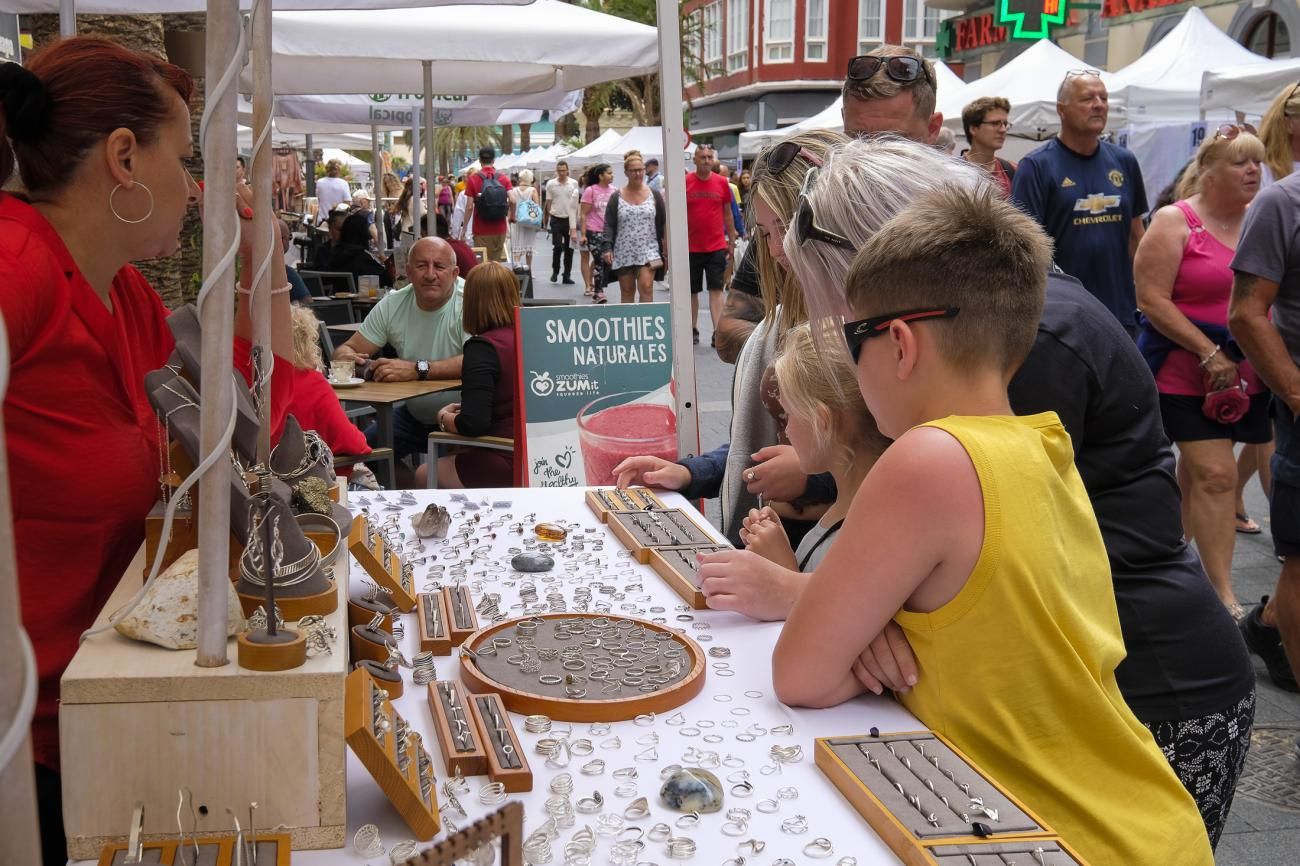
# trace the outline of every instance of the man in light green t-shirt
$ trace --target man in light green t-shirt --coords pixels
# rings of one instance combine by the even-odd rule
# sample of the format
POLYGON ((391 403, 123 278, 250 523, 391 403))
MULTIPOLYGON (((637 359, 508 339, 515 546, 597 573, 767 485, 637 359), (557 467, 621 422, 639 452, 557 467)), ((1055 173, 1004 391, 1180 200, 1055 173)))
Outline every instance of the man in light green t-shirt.
MULTIPOLYGON (((377 358, 370 364, 375 382, 423 381, 427 379, 460 379, 464 343, 468 338, 462 323, 463 280, 459 278, 454 250, 441 238, 425 237, 413 244, 406 263, 410 286, 387 294, 369 313, 358 331, 333 353, 336 360, 367 361, 386 344, 395 348, 399 358, 377 358)), ((460 399, 459 391, 445 391, 408 401, 394 411, 394 448, 397 458, 426 451, 428 433, 435 428, 438 410, 460 399)), ((376 434, 373 429, 367 431, 368 440, 376 434)), ((371 442, 372 446, 388 444, 371 442)))

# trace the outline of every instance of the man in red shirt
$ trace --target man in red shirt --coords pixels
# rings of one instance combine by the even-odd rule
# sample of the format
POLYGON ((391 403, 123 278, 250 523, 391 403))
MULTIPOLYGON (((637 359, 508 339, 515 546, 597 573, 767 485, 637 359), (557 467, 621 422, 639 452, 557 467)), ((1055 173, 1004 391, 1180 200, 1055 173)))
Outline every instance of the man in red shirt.
POLYGON ((690 289, 695 343, 699 341, 698 321, 699 297, 707 282, 711 318, 715 329, 722 313, 723 301, 723 277, 733 252, 737 233, 733 220, 731 187, 725 178, 713 173, 714 151, 711 145, 698 145, 693 157, 696 171, 686 177, 687 218, 690 259, 690 289))
MULTIPOLYGON (((502 174, 498 175, 494 167, 496 149, 485 145, 479 152, 480 171, 467 180, 465 190, 467 201, 464 224, 472 225, 472 234, 477 245, 486 248, 486 261, 506 262, 505 240, 508 229, 507 220, 509 208, 508 193, 511 187, 509 176, 502 174)), ((463 227, 460 240, 465 240, 463 227)))

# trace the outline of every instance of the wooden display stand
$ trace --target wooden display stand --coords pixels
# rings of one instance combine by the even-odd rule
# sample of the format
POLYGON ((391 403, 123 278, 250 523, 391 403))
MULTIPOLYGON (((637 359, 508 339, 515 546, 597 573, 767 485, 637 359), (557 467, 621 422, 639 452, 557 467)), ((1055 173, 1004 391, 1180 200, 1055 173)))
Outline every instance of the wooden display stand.
MULTIPOLYGON (((142 863, 169 866, 208 864, 212 866, 234 866, 238 863, 248 863, 252 845, 257 845, 258 866, 290 866, 292 846, 289 835, 258 832, 245 837, 245 855, 241 861, 235 858, 236 838, 232 835, 207 837, 198 837, 197 842, 199 849, 197 860, 193 847, 195 842, 187 837, 183 843, 173 839, 144 843, 142 863), (156 861, 152 852, 158 852, 156 861)), ((107 844, 100 853, 96 866, 124 866, 128 849, 127 842, 107 844)))
POLYGON ((597 488, 589 490, 584 497, 587 505, 603 524, 607 522, 609 512, 616 511, 664 510, 668 507, 652 490, 642 487, 630 488, 597 488))
POLYGON ((488 774, 492 781, 502 783, 506 792, 515 793, 531 791, 533 787, 533 775, 516 732, 503 703, 497 693, 471 694, 469 706, 481 741, 485 744, 488 774), (505 741, 511 746, 512 756, 506 756, 502 753, 494 733, 494 718, 503 723, 505 741), (520 766, 508 766, 510 757, 520 766))
POLYGON ((672 590, 696 610, 708 609, 707 599, 700 589, 698 571, 694 557, 700 553, 710 553, 730 548, 720 545, 702 545, 698 546, 667 547, 650 549, 649 564, 664 580, 672 590))
POLYGON ((349 536, 349 550, 373 580, 391 592, 394 603, 404 614, 414 610, 416 605, 413 588, 403 577, 403 563, 395 551, 386 548, 382 551, 371 546, 371 535, 368 520, 362 513, 354 518, 349 536), (381 553, 386 561, 380 562, 381 553))
POLYGON ((523 821, 523 805, 517 801, 505 803, 501 809, 448 836, 405 864, 405 866, 452 866, 468 857, 481 847, 500 840, 500 866, 525 866, 522 848, 524 838, 523 821))
MULTIPOLYGON (((228 833, 227 807, 239 814, 253 800, 259 803, 258 819, 270 827, 283 826, 295 850, 337 848, 345 843, 345 747, 343 741, 343 691, 346 667, 348 559, 342 558, 335 565, 340 602, 326 619, 339 637, 331 654, 318 654, 291 671, 258 674, 236 665, 235 640, 229 642, 230 663, 220 668, 197 668, 194 651, 173 651, 126 639, 112 630, 87 639, 62 677, 60 718, 65 822, 70 856, 77 860, 97 858, 104 846, 122 840, 122 815, 129 815, 136 800, 146 803, 144 832, 153 838, 176 838, 175 809, 178 789, 190 787, 201 815, 196 829, 199 836, 228 833)), ((141 548, 98 618, 99 627, 138 590, 145 552, 141 548)))
POLYGON ((428 799, 421 794, 420 771, 422 763, 431 760, 416 734, 408 738, 406 755, 398 757, 396 730, 402 719, 388 700, 386 694, 365 670, 358 669, 348 676, 345 702, 344 733, 346 741, 418 840, 428 841, 439 832, 440 820, 431 762, 426 768, 430 782, 428 799), (376 733, 373 697, 377 693, 384 695, 380 711, 391 726, 387 731, 376 733))
POLYGON ((922 838, 902 820, 836 753, 834 747, 845 743, 871 739, 867 735, 815 739, 815 764, 906 866, 936 866, 935 849, 944 852, 944 866, 949 863, 966 861, 965 851, 979 857, 982 850, 993 854, 994 846, 1033 841, 1035 846, 1051 843, 1057 845, 1072 858, 1076 866, 1087 866, 1086 862, 1070 849, 1036 814, 980 769, 948 739, 933 731, 889 733, 886 738, 919 736, 932 737, 944 745, 1000 795, 1038 826, 1038 831, 995 834, 983 838, 970 832, 963 835, 933 835, 922 838), (959 848, 962 856, 956 861, 947 859, 947 854, 959 848))
POLYGON ((420 645, 421 651, 429 651, 438 656, 446 656, 452 652, 452 643, 450 633, 448 629, 449 617, 445 604, 444 595, 440 592, 435 593, 422 593, 417 596, 417 610, 420 645))
POLYGON ((717 545, 716 540, 683 511, 678 508, 654 512, 638 511, 620 512, 612 511, 607 513, 608 526, 614 534, 640 564, 649 564, 651 551, 657 547, 674 547, 708 545, 717 545), (659 533, 657 538, 643 531, 642 527, 651 525, 651 515, 669 529, 659 533))
POLYGON ((468 586, 463 585, 444 586, 441 590, 448 629, 452 646, 460 646, 479 629, 479 625, 468 586))
POLYGON ((447 776, 460 775, 464 777, 484 775, 489 771, 488 758, 480 732, 471 716, 471 707, 459 682, 444 680, 427 684, 428 701, 433 715, 434 732, 439 744, 447 776), (463 708, 463 717, 469 726, 468 735, 473 747, 462 751, 457 744, 451 714, 443 693, 446 688, 454 693, 455 704, 463 708))

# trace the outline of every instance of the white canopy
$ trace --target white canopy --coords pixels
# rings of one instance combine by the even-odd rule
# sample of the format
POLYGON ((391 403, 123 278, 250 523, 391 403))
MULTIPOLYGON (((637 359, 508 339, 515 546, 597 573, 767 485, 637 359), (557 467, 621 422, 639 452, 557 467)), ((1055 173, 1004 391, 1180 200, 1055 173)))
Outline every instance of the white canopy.
POLYGON ((1165 123, 1198 120, 1200 109, 1200 84, 1203 74, 1213 66, 1259 63, 1266 59, 1243 47, 1217 27, 1198 6, 1189 8, 1177 26, 1133 63, 1113 73, 1110 82, 1110 116, 1115 123, 1165 123))
MULTIPOLYGON (((604 162, 621 165, 625 154, 631 150, 639 150, 645 159, 662 158, 664 154, 662 127, 658 126, 639 126, 633 128, 617 140, 612 141, 597 152, 586 156, 584 164, 594 164, 604 162)), ((695 148, 693 143, 689 144, 683 139, 683 153, 692 154, 695 148)))
MULTIPOLYGON (((83 14, 129 14, 206 12, 208 0, 75 0, 75 12, 83 14)), ((447 0, 272 0, 274 10, 363 10, 381 8, 414 7, 427 7, 447 4, 447 0)), ((23 14, 44 13, 57 14, 60 10, 60 0, 3 0, 3 11, 23 14)), ((500 5, 524 5, 534 0, 454 0, 459 5, 485 4, 500 5)), ((255 0, 239 0, 240 9, 250 11, 255 0)))
MULTIPOLYGON (((296 95, 277 98, 276 117, 305 121, 349 124, 368 129, 373 124, 382 129, 409 129, 414 122, 423 126, 423 102, 421 94, 336 94, 332 95, 296 95)), ((581 105, 582 91, 568 91, 555 88, 539 93, 484 96, 437 95, 432 98, 433 126, 480 126, 510 123, 534 123, 540 121, 542 111, 549 111, 556 117, 569 113, 581 105)), ((289 124, 288 128, 302 130, 298 124, 289 124)))
MULTIPOLYGON (((741 133, 739 148, 743 156, 757 155, 764 148, 788 136, 813 129, 843 130, 842 111, 843 97, 839 96, 823 110, 793 125, 774 130, 758 130, 741 133)), ((937 95, 941 101, 959 101, 959 95, 967 85, 942 61, 934 61, 937 87, 937 95)))
MULTIPOLYGON (((1056 110, 1056 96, 1060 85, 1069 71, 1086 68, 1086 64, 1048 40, 1040 40, 1002 67, 984 77, 969 83, 959 92, 948 96, 940 92, 938 109, 944 114, 946 126, 961 131, 961 110, 971 101, 982 96, 1001 96, 1008 99, 1012 107, 1010 118, 1013 125, 1013 135, 1042 139, 1058 131, 1059 121, 1056 110)), ((1102 72, 1100 77, 1110 87, 1110 73, 1102 72)))
MULTIPOLYGON (((423 85, 422 61, 432 61, 435 86, 443 94, 511 94, 544 92, 556 87, 574 90, 605 81, 653 72, 657 67, 657 37, 653 27, 554 0, 536 0, 531 5, 513 7, 508 14, 489 14, 480 6, 450 6, 410 9, 386 9, 364 12, 278 12, 273 15, 273 89, 279 95, 320 93, 323 89, 354 93, 422 93, 423 85), (384 46, 377 57, 375 46, 384 46)), ((243 84, 248 89, 247 71, 243 84)))
POLYGON ((1256 117, 1261 116, 1283 87, 1294 86, 1300 79, 1300 57, 1285 59, 1277 59, 1234 66, 1219 67, 1206 71, 1201 78, 1200 97, 1200 110, 1209 114, 1222 110, 1237 112, 1256 117))
MULTIPOLYGON (((313 147, 332 148, 367 151, 371 149, 371 137, 368 131, 364 133, 359 132, 317 131, 313 130, 313 147)), ((280 128, 278 122, 273 125, 271 140, 274 146, 287 146, 301 149, 305 147, 305 136, 301 133, 289 133, 280 128)), ((240 152, 247 153, 251 151, 254 141, 253 129, 242 123, 237 128, 237 146, 240 152)))
MULTIPOLYGON (((353 156, 338 148, 327 147, 322 150, 322 160, 327 163, 332 160, 337 160, 347 166, 353 178, 359 182, 364 183, 368 179, 372 169, 369 164, 353 156)), ((366 140, 359 148, 370 149, 370 143, 366 140)))
MULTIPOLYGON (((566 159, 572 167, 594 164, 600 161, 596 156, 602 153, 622 139, 624 134, 608 128, 601 135, 591 142, 568 155, 566 159)), ((544 160, 542 167, 547 168, 544 160)), ((554 168, 553 161, 549 167, 554 168)))

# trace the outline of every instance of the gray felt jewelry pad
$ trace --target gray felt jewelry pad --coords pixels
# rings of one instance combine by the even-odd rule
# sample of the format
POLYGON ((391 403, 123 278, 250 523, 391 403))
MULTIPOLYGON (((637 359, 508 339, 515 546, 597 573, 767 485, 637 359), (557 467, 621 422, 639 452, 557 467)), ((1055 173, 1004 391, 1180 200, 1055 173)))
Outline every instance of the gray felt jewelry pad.
POLYGON ((919 840, 956 837, 975 837, 974 823, 988 828, 989 835, 1006 836, 1048 832, 940 740, 930 734, 903 734, 874 737, 833 738, 827 742, 834 753, 893 816, 919 840))
POLYGON ((688 546, 716 544, 716 540, 711 537, 680 509, 610 512, 609 521, 618 523, 635 541, 638 547, 651 548, 670 546, 688 546))
POLYGON ((1050 840, 1033 840, 1013 842, 972 845, 954 845, 936 846, 928 850, 938 866, 1079 866, 1079 861, 1063 850, 1059 844, 1050 840))
POLYGON ((658 547, 655 548, 669 567, 698 588, 700 581, 698 572, 699 564, 696 558, 697 554, 710 553, 733 549, 728 546, 711 543, 698 545, 658 547))

